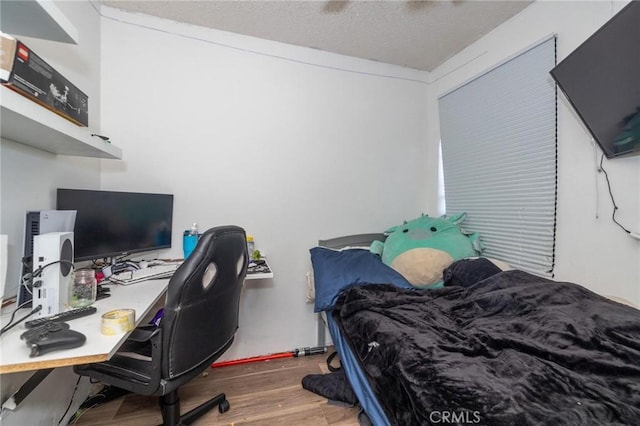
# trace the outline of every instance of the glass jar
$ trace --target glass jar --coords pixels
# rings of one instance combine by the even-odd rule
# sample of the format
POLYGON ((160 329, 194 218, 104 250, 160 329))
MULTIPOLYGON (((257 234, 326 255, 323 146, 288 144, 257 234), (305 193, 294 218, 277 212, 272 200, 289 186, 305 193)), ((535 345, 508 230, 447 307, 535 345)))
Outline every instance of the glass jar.
POLYGON ((94 270, 90 269, 83 269, 75 271, 70 293, 70 306, 73 308, 77 308, 91 305, 96 301, 97 289, 97 283, 94 270))

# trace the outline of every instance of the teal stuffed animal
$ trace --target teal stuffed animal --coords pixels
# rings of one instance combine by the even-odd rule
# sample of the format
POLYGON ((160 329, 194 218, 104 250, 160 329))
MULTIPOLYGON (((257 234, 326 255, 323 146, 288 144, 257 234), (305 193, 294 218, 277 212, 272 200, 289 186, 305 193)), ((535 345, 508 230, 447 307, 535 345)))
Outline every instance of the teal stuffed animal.
POLYGON ((466 233, 458 226, 466 219, 466 212, 456 215, 437 218, 424 215, 401 225, 393 227, 384 232, 388 236, 384 243, 380 241, 374 241, 370 247, 370 251, 381 256, 382 262, 394 269, 402 275, 413 285, 417 287, 435 287, 442 286, 442 278, 443 270, 456 260, 478 256, 482 250, 482 245, 478 233, 466 233))

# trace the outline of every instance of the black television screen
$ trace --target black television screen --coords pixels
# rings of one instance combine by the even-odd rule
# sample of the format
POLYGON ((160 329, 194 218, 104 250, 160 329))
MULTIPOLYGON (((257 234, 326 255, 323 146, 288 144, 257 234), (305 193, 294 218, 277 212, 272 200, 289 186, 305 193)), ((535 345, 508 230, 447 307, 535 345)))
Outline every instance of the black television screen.
POLYGON ((612 157, 640 154, 640 2, 633 0, 595 33, 556 66, 550 73, 607 157, 612 157))
POLYGON ((120 256, 128 254, 167 248, 171 248, 173 201, 173 195, 162 194, 68 189, 57 189, 57 210, 77 210, 74 232, 74 258, 78 261, 120 256))

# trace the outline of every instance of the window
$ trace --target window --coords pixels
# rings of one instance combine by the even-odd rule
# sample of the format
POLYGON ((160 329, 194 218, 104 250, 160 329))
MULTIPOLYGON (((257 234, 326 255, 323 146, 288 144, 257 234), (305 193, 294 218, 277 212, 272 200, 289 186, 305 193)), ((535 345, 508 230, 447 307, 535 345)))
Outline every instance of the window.
POLYGON ((498 258, 520 269, 546 276, 553 276, 556 220, 557 173, 556 89, 549 72, 555 65, 555 36, 517 55, 439 98, 440 121, 446 207, 449 214, 466 212, 465 229, 479 232, 485 247, 484 256, 498 258))

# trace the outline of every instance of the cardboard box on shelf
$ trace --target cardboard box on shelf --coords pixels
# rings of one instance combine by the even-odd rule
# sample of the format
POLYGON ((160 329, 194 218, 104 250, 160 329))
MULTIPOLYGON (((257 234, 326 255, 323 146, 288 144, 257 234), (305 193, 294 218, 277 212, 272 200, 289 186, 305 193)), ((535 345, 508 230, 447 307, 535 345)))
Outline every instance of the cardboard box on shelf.
POLYGON ((0 32, 0 82, 7 87, 25 96, 61 116, 80 126, 88 126, 88 96, 69 81, 23 43, 11 36, 0 32))

